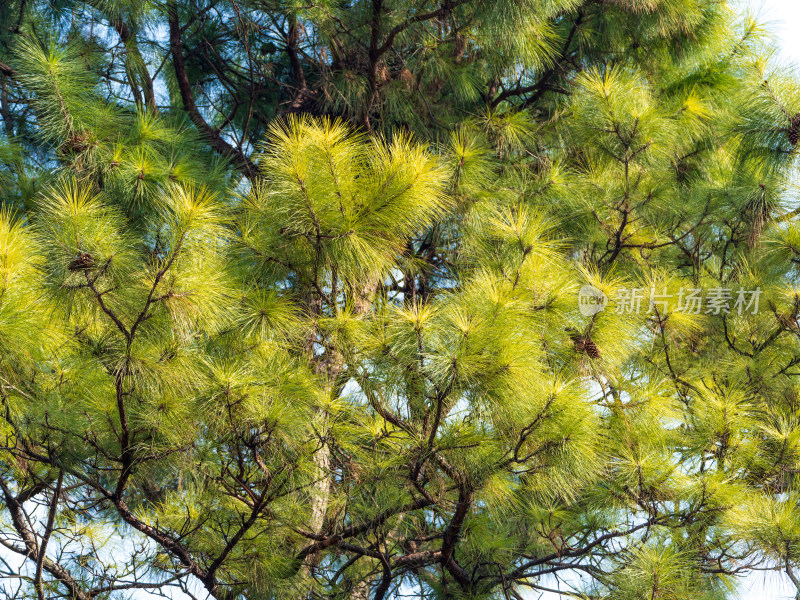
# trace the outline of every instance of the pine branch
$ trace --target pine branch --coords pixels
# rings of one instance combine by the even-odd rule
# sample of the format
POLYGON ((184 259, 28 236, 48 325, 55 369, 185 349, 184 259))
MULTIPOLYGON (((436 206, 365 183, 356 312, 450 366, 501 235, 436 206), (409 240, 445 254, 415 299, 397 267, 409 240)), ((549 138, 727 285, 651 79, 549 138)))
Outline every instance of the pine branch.
POLYGON ((342 541, 372 530, 382 525, 391 517, 396 515, 414 511, 427 507, 433 504, 431 500, 424 498, 420 498, 409 503, 389 509, 377 516, 363 522, 350 525, 337 534, 326 536, 319 535, 308 532, 303 534, 310 538, 319 540, 302 549, 296 556, 295 560, 298 564, 303 562, 305 558, 322 550, 336 546, 342 541))
MULTIPOLYGON (((142 56, 135 36, 128 26, 121 18, 118 17, 111 20, 111 24, 117 32, 127 51, 140 68, 136 73, 142 78, 144 97, 144 103, 153 115, 158 114, 155 99, 154 84, 142 56)), ((135 81, 132 77, 129 83, 135 95, 139 94, 135 81)))
POLYGON ((505 90, 496 97, 490 100, 489 104, 493 108, 497 107, 503 101, 516 96, 524 96, 534 91, 534 94, 526 98, 522 105, 523 109, 537 102, 547 91, 553 91, 553 88, 549 87, 551 79, 555 76, 558 71, 563 69, 559 60, 568 56, 570 52, 570 47, 575 35, 582 24, 584 16, 583 12, 579 11, 561 50, 558 55, 554 60, 554 65, 546 70, 534 84, 527 86, 519 86, 505 90))
POLYGON ((286 38, 286 51, 289 58, 296 90, 295 96, 290 105, 290 110, 294 112, 299 110, 303 105, 309 96, 309 92, 303 68, 299 58, 298 39, 300 32, 300 25, 297 20, 296 15, 292 15, 289 19, 289 32, 286 38))
POLYGON ((168 0, 167 9, 169 29, 170 51, 173 58, 173 65, 184 110, 203 136, 207 138, 218 153, 232 159, 235 165, 242 170, 249 179, 253 180, 258 177, 258 168, 242 151, 232 146, 220 135, 219 131, 210 127, 202 117, 193 97, 186 67, 182 44, 177 0, 168 0))
POLYGON ((376 50, 378 56, 383 55, 392 48, 396 36, 415 24, 441 17, 451 12, 457 7, 471 0, 445 0, 438 9, 424 13, 419 13, 407 19, 390 30, 386 36, 384 41, 376 50))
MULTIPOLYGON (((604 543, 624 536, 628 536, 644 529, 648 529, 666 519, 662 516, 655 516, 647 519, 643 522, 620 531, 611 531, 599 536, 594 540, 582 547, 560 552, 552 553, 542 557, 531 559, 504 576, 510 580, 524 579, 530 577, 535 574, 538 570, 529 571, 534 568, 554 560, 560 560, 566 558, 574 558, 588 554, 591 550, 604 543)), ((500 583, 500 578, 498 578, 496 583, 500 583)))
POLYGON ((460 489, 454 513, 446 529, 442 540, 440 561, 457 582, 465 589, 471 585, 471 577, 467 572, 455 559, 455 549, 473 500, 473 492, 464 484, 460 489))
POLYGON ((41 542, 39 546, 33 583, 38 595, 39 600, 45 600, 44 590, 42 580, 42 572, 48 543, 53 531, 55 516, 60 498, 63 479, 63 471, 59 471, 59 473, 48 512, 47 520, 41 542))
POLYGON ((26 547, 20 548, 0 536, 0 545, 11 551, 37 563, 41 563, 42 569, 46 571, 67 588, 71 597, 77 600, 93 600, 92 596, 83 589, 66 568, 41 554, 40 549, 35 537, 26 524, 26 520, 20 500, 12 494, 5 480, 0 476, 0 487, 2 491, 6 506, 9 511, 13 527, 21 538, 26 547))

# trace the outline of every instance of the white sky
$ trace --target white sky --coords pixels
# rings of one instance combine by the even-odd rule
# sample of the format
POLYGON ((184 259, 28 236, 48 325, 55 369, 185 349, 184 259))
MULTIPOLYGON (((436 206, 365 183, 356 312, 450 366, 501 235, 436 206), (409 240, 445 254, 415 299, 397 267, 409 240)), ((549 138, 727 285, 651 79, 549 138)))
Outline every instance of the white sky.
POLYGON ((800 32, 796 29, 800 22, 800 0, 740 0, 742 5, 751 9, 776 37, 780 50, 782 59, 795 65, 800 65, 800 32))

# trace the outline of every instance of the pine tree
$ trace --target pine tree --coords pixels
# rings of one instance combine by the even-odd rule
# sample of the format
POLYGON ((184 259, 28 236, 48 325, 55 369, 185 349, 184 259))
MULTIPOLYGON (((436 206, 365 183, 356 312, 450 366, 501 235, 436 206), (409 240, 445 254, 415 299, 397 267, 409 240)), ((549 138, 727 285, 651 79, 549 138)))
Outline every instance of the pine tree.
POLYGON ((791 72, 775 63, 767 36, 757 23, 720 1, 446 0, 296 3, 265 1, 12 0, 0 6, 0 201, 0 534, 0 586, 20 598, 121 598, 145 591, 171 597, 381 600, 407 593, 422 598, 511 599, 557 588, 582 598, 690 600, 734 597, 737 578, 757 569, 783 572, 799 591, 800 370, 800 236, 793 196, 800 94, 791 72), (600 305, 579 305, 587 289, 600 305))

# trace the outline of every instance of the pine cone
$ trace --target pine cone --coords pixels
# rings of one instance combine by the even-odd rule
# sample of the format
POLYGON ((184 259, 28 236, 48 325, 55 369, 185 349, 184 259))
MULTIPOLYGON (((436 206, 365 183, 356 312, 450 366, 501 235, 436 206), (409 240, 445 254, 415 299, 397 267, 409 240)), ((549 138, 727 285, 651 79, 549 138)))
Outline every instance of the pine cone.
POLYGON ((788 139, 792 146, 795 148, 800 140, 800 113, 798 113, 792 118, 790 127, 786 130, 788 139))
POLYGON ((68 268, 70 271, 74 271, 87 270, 91 268, 96 264, 91 254, 84 252, 80 253, 69 263, 68 268))
POLYGON ((586 353, 590 358, 595 359, 600 359, 601 357, 599 349, 593 340, 587 337, 584 341, 584 349, 586 353))
POLYGON ((601 355, 599 349, 594 341, 587 335, 581 335, 576 333, 569 336, 574 343, 575 349, 578 353, 584 353, 593 359, 600 359, 601 355))
POLYGON ((82 133, 77 133, 65 141, 60 148, 61 152, 65 154, 72 153, 78 154, 86 150, 89 146, 89 139, 87 135, 82 133))

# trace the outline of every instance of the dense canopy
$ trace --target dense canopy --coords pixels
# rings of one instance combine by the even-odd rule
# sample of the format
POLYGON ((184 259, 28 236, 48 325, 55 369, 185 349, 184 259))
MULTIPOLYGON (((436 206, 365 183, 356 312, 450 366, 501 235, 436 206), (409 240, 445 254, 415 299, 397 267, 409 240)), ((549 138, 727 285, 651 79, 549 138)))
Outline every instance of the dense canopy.
POLYGON ((762 27, 724 0, 6 0, 0 9, 0 594, 22 599, 214 598, 218 600, 528 599, 548 590, 599 600, 714 600, 735 597, 740 576, 774 569, 800 590, 800 211, 793 174, 800 137, 800 90, 791 72, 777 63, 762 27))

